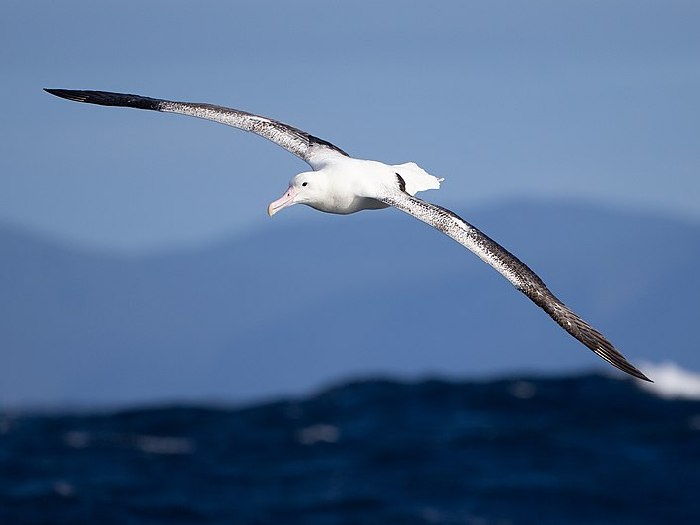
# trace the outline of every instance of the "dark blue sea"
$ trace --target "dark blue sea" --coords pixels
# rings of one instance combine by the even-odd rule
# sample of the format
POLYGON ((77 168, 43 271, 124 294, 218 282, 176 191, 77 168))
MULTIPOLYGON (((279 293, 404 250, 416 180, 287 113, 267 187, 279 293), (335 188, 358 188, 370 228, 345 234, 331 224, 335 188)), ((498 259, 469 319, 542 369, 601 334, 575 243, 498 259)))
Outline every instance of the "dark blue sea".
POLYGON ((700 401, 666 400, 639 389, 634 382, 592 375, 571 378, 506 380, 475 382, 365 380, 343 384, 306 398, 287 399, 241 408, 214 406, 161 406, 108 412, 38 415, 0 414, 0 524, 304 524, 315 525, 358 524, 700 524, 700 401))

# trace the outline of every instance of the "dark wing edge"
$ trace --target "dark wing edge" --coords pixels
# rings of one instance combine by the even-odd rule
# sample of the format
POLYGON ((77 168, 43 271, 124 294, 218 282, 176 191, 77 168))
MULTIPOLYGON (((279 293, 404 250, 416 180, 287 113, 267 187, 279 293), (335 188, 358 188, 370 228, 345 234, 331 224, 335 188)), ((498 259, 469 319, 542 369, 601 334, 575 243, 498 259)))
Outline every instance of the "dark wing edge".
POLYGON ((632 376, 642 380, 652 382, 648 377, 630 363, 605 337, 559 300, 530 268, 496 242, 450 210, 409 195, 403 192, 398 191, 376 199, 400 210, 437 229, 473 252, 480 258, 499 272, 520 291, 546 312, 558 324, 571 335, 611 365, 632 376))
POLYGON ((315 168, 317 164, 314 160, 319 153, 329 153, 349 156, 346 152, 331 143, 297 128, 269 118, 239 110, 210 104, 172 101, 145 97, 139 95, 97 91, 54 89, 44 88, 45 91, 58 97, 73 101, 108 106, 116 106, 182 114, 217 122, 260 135, 294 154, 315 168))

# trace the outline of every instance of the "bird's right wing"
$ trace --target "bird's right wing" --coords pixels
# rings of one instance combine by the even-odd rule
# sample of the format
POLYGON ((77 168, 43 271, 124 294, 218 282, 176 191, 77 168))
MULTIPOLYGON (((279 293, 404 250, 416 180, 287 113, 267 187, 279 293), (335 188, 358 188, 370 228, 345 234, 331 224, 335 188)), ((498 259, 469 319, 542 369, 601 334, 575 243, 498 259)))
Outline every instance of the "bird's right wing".
POLYGON ((402 191, 397 190, 386 195, 373 198, 407 213, 439 230, 473 252, 480 258, 495 269, 543 310, 566 331, 603 359, 619 369, 637 378, 650 381, 644 374, 635 367, 600 333, 559 300, 530 268, 492 239, 451 211, 447 209, 412 196, 402 191))
POLYGON ((226 107, 202 103, 178 102, 127 94, 98 91, 91 91, 56 89, 44 89, 49 93, 59 97, 74 101, 107 106, 118 106, 182 114, 213 121, 234 127, 257 134, 273 142, 307 162, 315 169, 322 165, 324 159, 334 155, 349 156, 345 151, 326 141, 297 128, 269 118, 226 107))

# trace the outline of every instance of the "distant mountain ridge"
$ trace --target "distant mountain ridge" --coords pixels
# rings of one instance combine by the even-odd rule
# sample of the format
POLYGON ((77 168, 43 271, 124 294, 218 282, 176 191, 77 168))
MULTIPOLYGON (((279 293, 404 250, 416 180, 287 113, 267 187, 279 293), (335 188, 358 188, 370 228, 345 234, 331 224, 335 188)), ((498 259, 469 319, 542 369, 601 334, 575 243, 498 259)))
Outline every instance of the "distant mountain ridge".
MULTIPOLYGON (((278 219, 255 235, 191 249, 133 258, 93 254, 0 227, 0 406, 120 403, 193 398, 238 400, 300 392, 340 378, 372 374, 435 374, 464 376, 522 371, 548 372, 581 368, 605 369, 607 365, 563 331, 489 267, 439 233, 398 212, 384 211, 339 218, 318 213, 303 221, 278 219)), ((699 337, 694 327, 700 317, 697 261, 700 256, 700 226, 653 215, 615 211, 579 203, 511 202, 472 212, 454 209, 531 266, 560 298, 600 330, 632 361, 672 359, 691 369, 700 369, 699 337)))

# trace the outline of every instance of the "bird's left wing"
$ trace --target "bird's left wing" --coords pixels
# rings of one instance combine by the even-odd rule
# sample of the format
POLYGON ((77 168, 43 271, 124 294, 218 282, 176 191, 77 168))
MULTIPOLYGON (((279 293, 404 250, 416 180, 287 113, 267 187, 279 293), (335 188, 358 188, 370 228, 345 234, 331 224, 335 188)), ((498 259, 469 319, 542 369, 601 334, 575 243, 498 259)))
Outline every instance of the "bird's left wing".
POLYGON ((118 106, 182 114, 213 121, 234 127, 257 134, 279 145, 308 163, 316 169, 328 155, 337 155, 348 156, 348 154, 333 144, 292 126, 266 117, 226 107, 202 103, 180 102, 145 97, 138 95, 96 91, 53 89, 44 89, 49 93, 59 97, 74 101, 107 106, 118 106))
POLYGON ((599 356, 617 368, 637 378, 650 381, 644 374, 635 367, 601 334, 559 300, 533 271, 516 257, 482 232, 449 210, 412 196, 402 191, 394 191, 382 196, 374 196, 377 200, 403 211, 439 230, 473 252, 485 262, 494 268, 518 289, 546 312, 565 330, 599 356))

